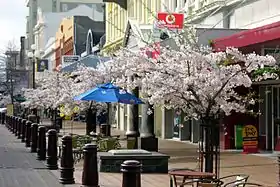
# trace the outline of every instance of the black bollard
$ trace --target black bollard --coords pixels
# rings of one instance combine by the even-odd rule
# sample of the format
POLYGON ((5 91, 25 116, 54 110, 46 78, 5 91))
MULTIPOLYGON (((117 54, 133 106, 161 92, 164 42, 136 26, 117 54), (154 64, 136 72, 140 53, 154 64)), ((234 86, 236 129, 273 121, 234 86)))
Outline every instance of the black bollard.
POLYGON ((37 158, 39 160, 46 160, 46 127, 44 126, 40 126, 38 130, 39 131, 38 142, 37 158))
POLYGON ((135 160, 126 160, 128 161, 124 161, 121 165, 121 171, 123 174, 122 187, 141 187, 141 166, 140 162, 139 162, 135 160))
POLYGON ((3 126, 4 124, 2 120, 3 116, 3 114, 2 116, 3 112, 1 112, 0 117, 0 122, 3 126))
POLYGON ((28 115, 28 120, 32 122, 33 123, 37 123, 38 122, 37 117, 37 116, 33 114, 29 114, 31 115, 28 115))
POLYGON ((15 119, 16 123, 15 121, 16 127, 16 131, 15 135, 17 138, 19 131, 19 118, 17 117, 15 117, 15 119))
POLYGON ((13 131, 12 131, 14 135, 16 132, 16 127, 17 129, 16 124, 16 117, 14 116, 11 117, 12 119, 13 131))
POLYGON ((6 125, 8 129, 12 132, 12 128, 11 117, 7 115, 6 116, 6 125))
POLYGON ((12 127, 10 122, 10 118, 7 114, 5 118, 6 120, 6 127, 11 131, 12 131, 12 127))
POLYGON ((21 132, 22 134, 22 118, 18 118, 18 131, 17 138, 20 139, 21 139, 21 134, 22 136, 21 132))
POLYGON ((7 114, 6 119, 6 124, 8 129, 12 132, 13 132, 13 128, 11 116, 8 116, 7 114))
POLYGON ((5 125, 5 113, 3 111, 1 114, 2 118, 1 116, 1 121, 2 125, 5 125))
POLYGON ((15 122, 14 125, 15 123, 15 136, 17 136, 18 132, 18 117, 15 116, 14 118, 15 122))
POLYGON ((31 126, 31 152, 37 152, 38 140, 38 125, 37 123, 33 123, 31 126))
POLYGON ((6 125, 9 130, 12 131, 12 125, 10 116, 6 115, 6 125))
POLYGON ((97 158, 97 145, 95 144, 86 144, 83 150, 84 154, 84 159, 82 177, 82 185, 93 187, 99 187, 98 165, 97 158))
POLYGON ((31 121, 27 121, 26 123, 25 134, 25 138, 26 136, 25 141, 25 147, 30 147, 31 146, 30 141, 31 143, 31 123, 32 125, 31 121))
POLYGON ((22 119, 22 123, 21 136, 21 142, 25 142, 26 132, 26 124, 27 120, 26 119, 22 119))
POLYGON ((57 165, 58 159, 58 153, 57 146, 58 138, 57 131, 54 129, 50 129, 47 134, 48 138, 48 142, 47 155, 46 159, 47 161, 46 165, 48 169, 53 170, 59 169, 58 168, 58 163, 57 165))
POLYGON ((62 137, 62 153, 60 165, 60 178, 59 180, 61 184, 73 184, 75 183, 74 176, 74 162, 73 158, 72 141, 72 137, 68 135, 66 135, 62 137))

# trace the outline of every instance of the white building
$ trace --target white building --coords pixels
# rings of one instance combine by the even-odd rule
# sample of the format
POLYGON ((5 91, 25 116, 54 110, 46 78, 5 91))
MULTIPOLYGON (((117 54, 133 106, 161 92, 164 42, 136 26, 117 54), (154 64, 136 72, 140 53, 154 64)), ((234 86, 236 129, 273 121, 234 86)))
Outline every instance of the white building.
POLYGON ((253 28, 261 26, 275 22, 280 20, 279 7, 280 9, 280 1, 276 0, 212 0, 162 0, 162 10, 164 10, 164 7, 168 7, 169 11, 185 12, 186 23, 194 23, 200 26, 220 28, 247 29, 253 28))
POLYGON ((27 50, 31 50, 31 45, 34 44, 34 35, 33 30, 35 26, 37 23, 37 16, 38 8, 40 8, 42 12, 66 12, 76 8, 77 7, 82 4, 83 4, 94 10, 91 12, 91 16, 92 15, 96 14, 96 4, 103 3, 103 0, 26 0, 26 2, 25 3, 29 10, 29 15, 25 18, 27 19, 26 26, 26 48, 27 50))
POLYGON ((66 12, 47 12, 43 13, 41 8, 38 8, 37 19, 37 23, 33 29, 34 33, 34 42, 36 47, 35 51, 36 50, 40 51, 40 57, 43 55, 48 41, 51 37, 55 36, 57 30, 63 18, 74 16, 74 15, 79 16, 87 16, 92 19, 98 21, 103 21, 104 17, 103 14, 103 10, 97 10, 89 7, 85 5, 79 5, 79 6, 66 12))

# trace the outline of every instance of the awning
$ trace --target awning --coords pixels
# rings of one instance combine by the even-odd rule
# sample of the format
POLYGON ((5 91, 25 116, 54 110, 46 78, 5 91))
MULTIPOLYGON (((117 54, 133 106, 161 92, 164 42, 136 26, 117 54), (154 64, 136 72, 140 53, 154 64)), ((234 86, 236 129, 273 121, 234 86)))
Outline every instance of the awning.
POLYGON ((225 50, 226 47, 234 47, 239 48, 256 44, 262 43, 273 40, 280 39, 280 21, 278 22, 277 22, 260 27, 253 29, 248 30, 237 33, 230 36, 216 39, 213 40, 213 42, 212 46, 215 51, 221 51, 225 50))
POLYGON ((26 97, 25 99, 24 97, 19 95, 20 96, 15 96, 13 97, 16 102, 22 102, 26 101, 26 97))
POLYGON ((72 72, 76 70, 77 70, 80 65, 87 67, 91 67, 96 68, 99 63, 105 62, 111 60, 111 58, 109 57, 104 57, 93 55, 89 55, 83 58, 79 61, 73 63, 61 69, 61 72, 72 72))

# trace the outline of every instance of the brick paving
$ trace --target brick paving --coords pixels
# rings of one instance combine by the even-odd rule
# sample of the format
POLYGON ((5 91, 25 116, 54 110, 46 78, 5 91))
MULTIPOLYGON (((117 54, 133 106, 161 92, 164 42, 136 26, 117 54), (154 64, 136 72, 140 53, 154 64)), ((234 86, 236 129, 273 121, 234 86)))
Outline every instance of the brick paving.
MULTIPOLYGON (((220 160, 220 176, 224 176, 234 174, 246 174, 250 175, 249 181, 259 183, 265 186, 269 187, 273 187, 277 186, 278 178, 278 166, 276 158, 263 157, 263 156, 248 155, 236 152, 222 152, 220 160)), ((170 140, 159 140, 159 152, 164 153, 170 156, 169 165, 170 168, 187 168, 196 169, 198 168, 197 159, 198 156, 197 151, 197 146, 186 142, 181 142, 170 140)), ((142 186, 149 187, 169 187, 169 177, 165 174, 142 174, 142 186)), ((108 187, 114 187, 121 186, 122 177, 121 174, 111 173, 100 173, 99 181, 101 186, 108 187)), ((76 122, 64 125, 64 130, 60 131, 64 134, 70 133, 80 134, 85 134, 84 124, 74 123, 76 122)), ((78 163, 75 167, 75 175, 76 181, 79 185, 81 183, 82 169, 82 163, 78 163)), ((125 133, 116 129, 112 130, 112 134, 117 134, 122 135, 125 133)))
POLYGON ((46 168, 44 163, 40 161, 36 160, 36 155, 30 152, 30 150, 24 147, 24 144, 8 131, 6 127, 0 124, 0 187, 61 187, 64 185, 59 184, 57 177, 51 172, 46 168))

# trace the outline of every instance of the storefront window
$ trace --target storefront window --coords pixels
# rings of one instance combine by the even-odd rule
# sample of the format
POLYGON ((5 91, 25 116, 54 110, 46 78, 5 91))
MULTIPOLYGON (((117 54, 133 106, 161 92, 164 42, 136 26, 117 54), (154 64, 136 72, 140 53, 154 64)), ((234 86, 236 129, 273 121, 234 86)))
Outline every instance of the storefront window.
POLYGON ((260 115, 259 118, 259 135, 265 135, 266 133, 266 120, 265 116, 266 108, 266 93, 265 93, 266 91, 264 86, 263 86, 259 88, 260 97, 261 101, 259 104, 260 115))

